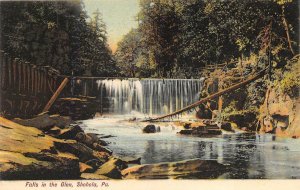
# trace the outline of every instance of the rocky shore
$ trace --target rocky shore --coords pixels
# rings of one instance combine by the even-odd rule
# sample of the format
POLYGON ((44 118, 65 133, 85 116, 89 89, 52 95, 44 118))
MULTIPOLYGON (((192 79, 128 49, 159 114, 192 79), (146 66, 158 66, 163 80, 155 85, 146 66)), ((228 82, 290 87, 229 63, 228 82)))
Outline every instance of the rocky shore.
POLYGON ((227 167, 214 161, 193 160, 187 160, 179 162, 140 165, 140 158, 135 158, 131 160, 122 159, 114 156, 112 151, 107 148, 108 143, 104 141, 102 137, 92 133, 85 133, 81 126, 67 117, 56 115, 50 115, 43 113, 34 118, 25 120, 19 119, 10 120, 0 117, 0 178, 3 180, 35 180, 46 179, 50 180, 57 179, 91 179, 95 180, 118 179, 155 179, 178 178, 216 178, 226 171, 227 167))

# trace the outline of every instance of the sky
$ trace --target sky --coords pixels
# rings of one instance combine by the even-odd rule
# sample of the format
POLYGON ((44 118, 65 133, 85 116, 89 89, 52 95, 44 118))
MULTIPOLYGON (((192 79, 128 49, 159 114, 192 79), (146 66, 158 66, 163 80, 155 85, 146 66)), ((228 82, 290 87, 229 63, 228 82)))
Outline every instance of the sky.
POLYGON ((128 33, 131 29, 137 27, 137 22, 135 18, 139 10, 139 0, 83 0, 85 5, 85 9, 90 17, 92 17, 94 12, 98 9, 102 14, 103 19, 106 25, 108 40, 108 44, 114 53, 117 47, 117 43, 121 40, 124 35, 128 33))

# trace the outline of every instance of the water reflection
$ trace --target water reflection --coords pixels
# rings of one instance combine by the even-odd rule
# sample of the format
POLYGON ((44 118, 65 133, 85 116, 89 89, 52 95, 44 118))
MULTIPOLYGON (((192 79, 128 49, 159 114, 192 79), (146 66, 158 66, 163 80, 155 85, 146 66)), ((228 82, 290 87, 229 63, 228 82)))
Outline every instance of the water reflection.
POLYGON ((101 125, 98 121, 97 126, 92 122, 87 121, 88 128, 86 130, 97 131, 102 134, 113 135, 118 137, 107 139, 112 142, 109 146, 114 152, 114 154, 121 157, 126 156, 142 158, 141 162, 145 164, 163 162, 167 162, 198 158, 206 160, 216 160, 221 163, 230 165, 232 170, 222 177, 226 178, 237 179, 246 178, 256 179, 263 178, 275 179, 292 178, 300 178, 300 139, 291 139, 275 138, 271 135, 245 134, 224 135, 220 137, 214 138, 185 137, 176 135, 177 130, 174 130, 170 127, 161 127, 161 132, 156 134, 143 134, 140 127, 133 124, 129 125, 125 125, 119 123, 101 125))

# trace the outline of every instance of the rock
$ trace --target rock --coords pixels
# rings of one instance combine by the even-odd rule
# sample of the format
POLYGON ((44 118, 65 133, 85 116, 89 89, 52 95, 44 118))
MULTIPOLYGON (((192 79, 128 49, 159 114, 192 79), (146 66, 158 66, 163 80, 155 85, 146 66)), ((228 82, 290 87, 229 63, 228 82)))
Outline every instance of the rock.
POLYGON ((161 131, 160 126, 157 126, 156 131, 156 132, 160 132, 161 131))
POLYGON ((62 152, 68 152, 73 154, 79 158, 80 162, 85 162, 89 160, 96 159, 97 159, 103 163, 107 161, 107 158, 106 153, 99 153, 98 151, 94 151, 94 150, 81 143, 65 143, 55 142, 55 146, 62 152))
POLYGON ((71 154, 67 153, 60 153, 56 148, 55 143, 65 144, 72 143, 69 141, 65 141, 43 134, 42 131, 32 127, 26 127, 8 120, 4 118, 0 117, 0 169, 0 173, 1 179, 11 180, 12 179, 16 180, 19 179, 25 180, 34 179, 36 180, 41 179, 78 179, 80 175, 79 164, 78 158, 71 154))
POLYGON ((155 125, 150 125, 152 124, 148 125, 147 126, 143 128, 143 133, 155 133, 156 132, 156 128, 155 125))
POLYGON ((58 138, 63 139, 75 139, 76 135, 81 132, 83 132, 83 131, 79 125, 74 125, 76 126, 71 126, 67 128, 61 130, 61 132, 58 136, 58 138))
POLYGON ((80 169, 80 173, 90 173, 94 172, 94 171, 93 167, 84 163, 80 162, 79 165, 80 169))
POLYGON ((190 129, 191 127, 191 123, 184 123, 183 126, 184 129, 190 129))
POLYGON ((107 180, 112 179, 106 176, 93 173, 82 173, 81 176, 81 178, 89 180, 107 180))
POLYGON ((93 143, 93 149, 94 149, 98 151, 108 153, 110 156, 112 153, 112 151, 110 149, 103 147, 97 143, 93 143))
POLYGON ((99 144, 102 146, 107 146, 108 144, 104 141, 99 139, 99 138, 96 134, 90 133, 86 134, 82 132, 79 133, 78 132, 75 138, 77 140, 80 142, 81 142, 92 148, 94 143, 99 144))
POLYGON ((256 114, 253 112, 247 112, 243 113, 238 113, 229 115, 228 118, 229 121, 232 122, 236 123, 239 128, 245 127, 249 129, 250 130, 255 131, 256 129, 256 125, 255 125, 257 122, 256 114))
POLYGON ((44 112, 35 117, 31 119, 23 119, 17 118, 12 121, 25 126, 29 126, 37 128, 41 130, 46 131, 56 126, 62 129, 69 125, 73 122, 70 117, 65 117, 58 115, 53 115, 49 116, 47 112, 44 112))
POLYGON ((182 130, 178 132, 179 134, 186 135, 191 135, 193 131, 194 130, 188 129, 184 130, 182 130))
POLYGON ((70 118, 72 117, 65 116, 55 115, 51 115, 50 118, 55 122, 55 126, 56 126, 62 129, 71 124, 75 122, 70 118))
POLYGON ((204 122, 206 121, 200 121, 198 122, 194 122, 190 124, 190 128, 192 128, 205 127, 206 125, 204 122))
POLYGON ((134 159, 132 158, 122 158, 122 160, 128 164, 135 164, 140 165, 141 163, 141 158, 134 159))
POLYGON ((104 135, 99 137, 100 139, 109 138, 115 137, 117 136, 109 135, 104 135))
POLYGON ((33 153, 25 155, 18 153, 4 151, 0 151, 1 157, 0 175, 2 180, 37 180, 41 179, 45 180, 50 179, 52 180, 57 179, 78 179, 80 175, 79 170, 78 160, 74 159, 65 158, 60 156, 58 156, 51 154, 33 154, 33 153))
POLYGON ((116 158, 111 158, 110 160, 105 163, 101 166, 100 167, 95 173, 95 174, 107 176, 107 177, 115 179, 120 179, 122 178, 121 171, 122 170, 128 167, 126 163, 120 159, 116 158))
POLYGON ((92 167, 93 168, 93 172, 97 170, 97 169, 104 163, 98 160, 100 159, 91 159, 93 160, 89 160, 86 162, 84 163, 92 167))
POLYGON ((61 129, 58 127, 55 126, 53 127, 44 133, 52 136, 56 136, 60 134, 61 133, 61 129))
POLYGON ((205 160, 196 159, 192 160, 188 160, 177 162, 151 164, 136 166, 134 166, 121 171, 122 174, 125 179, 170 179, 168 178, 175 179, 181 178, 186 179, 209 179, 216 178, 227 171, 227 167, 213 160, 205 160))
POLYGON ((207 125, 205 126, 200 126, 195 128, 182 130, 178 132, 179 134, 186 135, 190 135, 202 137, 207 136, 209 137, 215 135, 219 135, 223 133, 217 125, 207 125))
POLYGON ((48 114, 41 114, 34 118, 30 119, 21 119, 17 118, 12 121, 19 124, 20 124, 24 126, 34 127, 41 130, 45 131, 50 129, 55 126, 55 121, 50 118, 48 114))

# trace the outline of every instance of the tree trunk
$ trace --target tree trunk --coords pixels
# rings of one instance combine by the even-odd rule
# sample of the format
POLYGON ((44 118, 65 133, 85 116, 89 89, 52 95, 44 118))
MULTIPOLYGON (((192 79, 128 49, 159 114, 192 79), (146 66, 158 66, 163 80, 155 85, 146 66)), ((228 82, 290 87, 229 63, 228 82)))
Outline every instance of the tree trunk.
POLYGON ((282 19, 283 23, 286 33, 287 37, 288 45, 293 55, 295 55, 295 53, 292 47, 291 41, 290 37, 288 24, 286 19, 285 16, 285 10, 284 6, 280 7, 282 8, 282 19))

